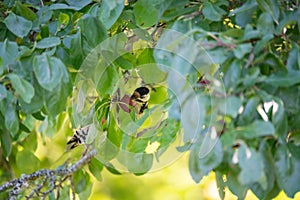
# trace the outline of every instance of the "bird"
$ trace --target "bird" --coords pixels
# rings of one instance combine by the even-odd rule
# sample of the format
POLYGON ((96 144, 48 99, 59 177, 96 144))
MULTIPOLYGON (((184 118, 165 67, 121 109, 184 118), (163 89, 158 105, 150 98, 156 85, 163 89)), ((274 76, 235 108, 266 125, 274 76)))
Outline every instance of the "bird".
POLYGON ((131 102, 130 103, 135 109, 136 114, 141 114, 145 111, 144 110, 148 108, 148 102, 150 98, 150 91, 148 87, 142 86, 143 87, 136 88, 130 98, 131 102))
POLYGON ((80 128, 76 130, 75 130, 74 134, 71 139, 67 142, 67 150, 69 150, 73 149, 79 145, 81 144, 85 144, 86 142, 87 137, 90 129, 90 125, 87 125, 87 126, 80 128))
MULTIPOLYGON (((148 108, 148 101, 150 98, 150 89, 144 86, 135 89, 129 99, 128 105, 134 107, 135 113, 138 115, 142 115, 144 111, 144 110, 148 108)), ((90 124, 83 127, 76 130, 75 130, 74 134, 71 139, 67 142, 67 150, 69 150, 73 149, 79 145, 82 144, 86 144, 86 142, 90 129, 90 124)), ((127 110, 124 107, 123 110, 127 110)), ((101 123, 103 124, 103 118, 101 123)))

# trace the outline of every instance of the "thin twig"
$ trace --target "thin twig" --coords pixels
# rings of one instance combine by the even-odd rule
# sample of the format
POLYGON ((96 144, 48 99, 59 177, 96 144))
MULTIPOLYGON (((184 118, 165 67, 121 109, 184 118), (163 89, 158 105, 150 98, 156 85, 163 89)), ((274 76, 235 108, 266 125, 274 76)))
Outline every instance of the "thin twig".
POLYGON ((178 20, 183 19, 192 19, 196 17, 197 16, 202 14, 202 11, 200 10, 198 11, 196 11, 190 14, 183 15, 178 18, 178 20))
POLYGON ((252 48, 251 52, 250 52, 248 60, 245 66, 246 70, 253 62, 254 58, 254 48, 252 48))
POLYGON ((216 36, 214 34, 210 33, 207 34, 214 39, 217 43, 217 46, 223 46, 229 49, 233 49, 237 47, 236 46, 235 44, 231 44, 225 43, 216 36))

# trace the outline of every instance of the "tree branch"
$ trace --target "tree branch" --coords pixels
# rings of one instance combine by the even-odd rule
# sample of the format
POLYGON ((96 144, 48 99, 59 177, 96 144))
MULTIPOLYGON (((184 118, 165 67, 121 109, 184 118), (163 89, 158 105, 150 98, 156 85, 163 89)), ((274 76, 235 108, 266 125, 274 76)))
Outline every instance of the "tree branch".
POLYGON ((9 193, 10 199, 16 199, 17 195, 18 195, 23 191, 31 185, 29 183, 38 179, 42 179, 40 184, 33 184, 37 186, 27 195, 27 199, 35 197, 33 195, 40 196, 44 196, 61 187, 61 184, 65 181, 71 178, 73 173, 80 169, 85 165, 90 162, 90 161, 96 154, 96 150, 94 149, 75 163, 68 167, 56 169, 54 170, 44 169, 31 173, 33 174, 23 175, 21 177, 8 182, 0 186, 0 192, 3 192, 7 190, 13 188, 9 193), (49 181, 49 190, 42 191, 42 188, 46 188, 49 181))

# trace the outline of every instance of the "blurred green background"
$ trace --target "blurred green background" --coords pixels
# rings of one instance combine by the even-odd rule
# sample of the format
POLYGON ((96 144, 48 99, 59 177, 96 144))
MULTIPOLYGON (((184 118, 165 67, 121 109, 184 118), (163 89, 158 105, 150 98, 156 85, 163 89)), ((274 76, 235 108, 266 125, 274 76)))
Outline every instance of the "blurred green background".
MULTIPOLYGON (((105 169, 101 172, 102 178, 101 182, 98 181, 92 176, 93 185, 92 194, 89 199, 92 200, 96 199, 107 200, 154 200, 158 199, 171 200, 188 200, 192 199, 201 200, 218 200, 220 199, 215 179, 215 174, 211 173, 198 184, 193 181, 189 173, 188 162, 188 153, 184 153, 179 158, 169 165, 161 169, 146 174, 141 176, 137 176, 127 173, 120 175, 114 175, 105 169)), ((45 168, 50 165, 53 167, 66 159, 64 156, 65 149, 61 148, 66 141, 66 135, 72 135, 72 131, 68 124, 69 124, 67 119, 53 139, 45 139, 39 138, 38 148, 36 154, 38 158, 46 163, 45 168)), ((225 200, 235 200, 238 198, 231 193, 227 188, 226 193, 225 200)), ((258 198, 250 191, 248 191, 246 199, 249 200, 257 200, 258 198)), ((282 192, 274 200, 291 200, 282 192)), ((298 192, 293 199, 300 199, 300 192, 298 192)), ((82 151, 83 147, 82 146, 77 149, 78 152, 82 151)), ((80 152, 77 156, 81 157, 80 152)))

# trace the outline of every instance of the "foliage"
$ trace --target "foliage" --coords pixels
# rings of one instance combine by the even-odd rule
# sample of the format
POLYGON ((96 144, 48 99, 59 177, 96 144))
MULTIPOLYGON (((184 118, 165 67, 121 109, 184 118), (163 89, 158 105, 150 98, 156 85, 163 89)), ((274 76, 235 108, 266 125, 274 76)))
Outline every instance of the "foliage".
MULTIPOLYGON (((298 172, 300 167, 299 148, 300 143, 299 106, 300 60, 299 41, 299 1, 251 0, 244 1, 206 0, 157 0, 117 1, 67 0, 56 1, 6 0, 0 3, 0 118, 1 160, 0 175, 3 182, 25 173, 33 173, 46 164, 36 156, 39 134, 44 138, 52 138, 69 118, 73 128, 87 125, 91 126, 88 141, 98 152, 88 168, 73 174, 74 183, 67 185, 73 187, 80 198, 85 199, 90 195, 92 184, 90 174, 101 180, 100 171, 105 167, 111 172, 117 174, 127 171, 139 175, 147 173, 157 165, 164 166, 164 156, 170 154, 169 149, 176 147, 177 155, 184 151, 190 151, 189 170, 194 181, 198 182, 211 171, 215 171, 220 197, 224 198, 225 187, 241 199, 245 198, 246 192, 250 189, 260 199, 269 199, 274 197, 282 190, 291 198, 300 190, 300 178, 298 172), (129 95, 139 85, 146 85, 152 88, 149 107, 142 116, 136 116, 128 102, 129 95)), ((64 195, 69 195, 68 189, 63 190, 64 195)))

